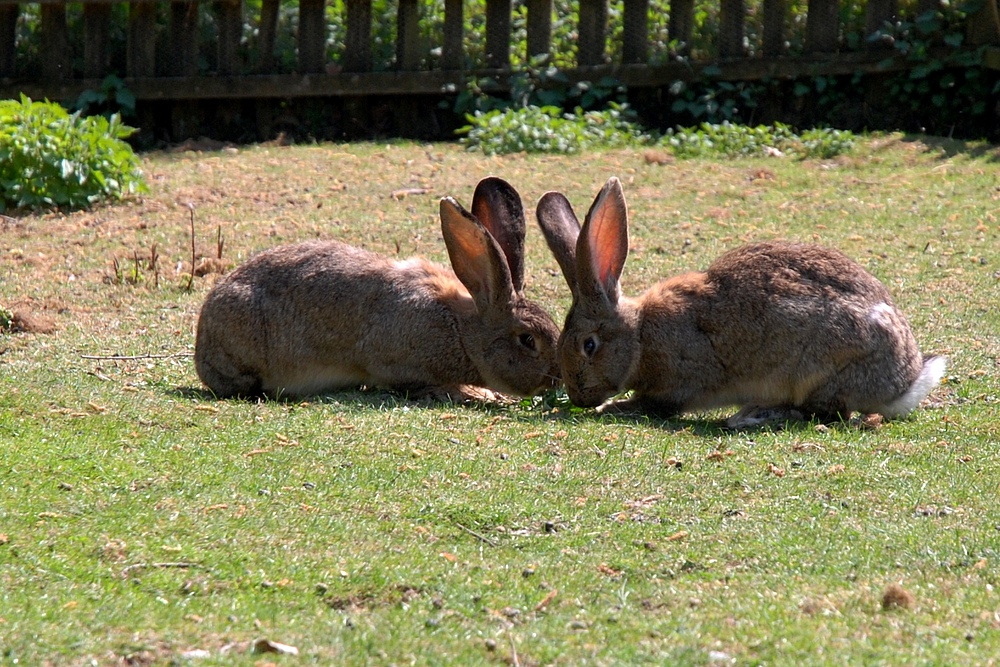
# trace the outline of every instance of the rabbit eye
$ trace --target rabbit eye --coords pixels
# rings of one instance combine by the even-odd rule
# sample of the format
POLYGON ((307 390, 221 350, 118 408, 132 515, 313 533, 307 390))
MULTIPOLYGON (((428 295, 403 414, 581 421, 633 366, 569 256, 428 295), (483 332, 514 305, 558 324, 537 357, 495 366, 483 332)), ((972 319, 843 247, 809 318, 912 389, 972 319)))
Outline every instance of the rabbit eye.
POLYGON ((534 351, 536 348, 534 337, 529 333, 524 333, 519 335, 519 341, 522 345, 530 350, 534 351))
POLYGON ((598 342, 596 336, 592 335, 583 340, 582 348, 584 355, 588 357, 592 357, 596 351, 598 347, 598 342))

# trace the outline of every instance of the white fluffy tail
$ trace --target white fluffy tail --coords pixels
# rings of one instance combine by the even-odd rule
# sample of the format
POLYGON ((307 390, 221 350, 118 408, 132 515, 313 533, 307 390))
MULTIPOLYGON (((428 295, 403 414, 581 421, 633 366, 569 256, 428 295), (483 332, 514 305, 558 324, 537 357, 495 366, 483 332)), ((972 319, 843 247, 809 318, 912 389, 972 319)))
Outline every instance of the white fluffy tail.
POLYGON ((923 367, 919 375, 907 391, 901 396, 878 412, 887 418, 902 417, 916 408, 919 404, 940 382, 943 377, 947 367, 947 359, 942 356, 933 356, 924 360, 923 367))

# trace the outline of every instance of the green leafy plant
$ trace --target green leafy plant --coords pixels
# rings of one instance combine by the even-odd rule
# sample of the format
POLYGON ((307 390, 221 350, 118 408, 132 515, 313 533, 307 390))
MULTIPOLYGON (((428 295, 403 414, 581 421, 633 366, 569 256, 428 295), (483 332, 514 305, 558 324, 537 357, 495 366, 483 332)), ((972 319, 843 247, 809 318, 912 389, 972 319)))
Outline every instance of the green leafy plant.
POLYGON ((7 332, 11 330, 13 323, 13 313, 7 308, 3 306, 0 306, 0 332, 7 332))
POLYGON ((58 104, 47 102, 34 102, 22 94, 20 101, 8 100, 0 101, 0 208, 84 208, 105 200, 121 199, 129 195, 146 191, 138 157, 124 139, 133 133, 134 129, 122 123, 118 115, 81 117, 81 112, 71 114, 58 104))
POLYGON ((778 156, 789 155, 801 158, 830 158, 848 152, 854 146, 855 138, 852 132, 825 128, 820 128, 808 130, 799 135, 786 125, 777 122, 772 126, 759 125, 755 127, 734 124, 727 121, 719 124, 703 123, 696 127, 671 129, 661 140, 662 145, 668 147, 677 157, 686 158, 705 157, 723 155, 730 157, 762 155, 778 156))
POLYGON ((517 109, 495 109, 488 112, 477 112, 468 116, 469 125, 459 130, 464 136, 460 141, 471 150, 480 150, 489 155, 521 152, 536 153, 575 153, 588 148, 624 146, 649 142, 649 138, 640 126, 631 119, 628 108, 613 102, 605 111, 585 111, 578 109, 569 115, 556 106, 528 106, 517 109))
POLYGON ((72 107, 87 116, 98 114, 110 119, 112 115, 116 114, 126 118, 135 116, 136 99, 134 93, 127 87, 122 79, 115 75, 109 75, 103 79, 100 90, 88 89, 80 94, 72 107))

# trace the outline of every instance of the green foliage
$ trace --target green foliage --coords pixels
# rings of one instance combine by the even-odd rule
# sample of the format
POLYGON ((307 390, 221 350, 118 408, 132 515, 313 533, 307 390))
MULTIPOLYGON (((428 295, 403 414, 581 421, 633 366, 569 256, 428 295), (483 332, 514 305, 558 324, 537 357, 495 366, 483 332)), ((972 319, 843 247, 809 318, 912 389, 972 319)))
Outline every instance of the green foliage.
POLYGON ((7 308, 1 305, 0 306, 0 332, 6 332, 11 329, 13 322, 13 313, 7 308))
POLYGON ((120 199, 130 194, 146 191, 138 158, 124 139, 133 133, 134 129, 122 124, 119 115, 82 117, 79 112, 71 114, 57 104, 47 102, 34 102, 22 94, 21 101, 0 100, 0 207, 29 208, 55 207, 68 208, 84 208, 106 199, 120 199))
POLYGON ((779 123, 769 126, 760 125, 755 127, 733 124, 726 121, 720 124, 703 123, 695 128, 679 128, 668 132, 660 143, 670 148, 675 155, 682 158, 707 157, 722 155, 729 157, 739 157, 769 155, 789 155, 801 158, 830 158, 850 151, 856 140, 851 132, 825 128, 808 130, 799 135, 786 125, 779 123))
MULTIPOLYGON (((712 123, 727 121, 739 121, 747 110, 751 110, 757 106, 756 100, 764 88, 760 83, 746 82, 712 81, 710 80, 691 84, 680 81, 675 82, 669 90, 675 98, 670 110, 676 114, 688 114, 695 122, 702 121, 712 123)), ((705 69, 706 76, 713 76, 718 68, 710 67, 705 69)))
POLYGON ((627 108, 612 103, 606 111, 584 111, 578 108, 575 113, 567 114, 555 106, 528 106, 517 109, 496 109, 486 112, 476 112, 466 117, 470 124, 458 131, 466 135, 460 141, 471 150, 480 150, 488 155, 522 152, 535 153, 576 153, 589 148, 624 146, 648 141, 641 127, 630 119, 627 108))
POLYGON ((74 104, 74 109, 80 111, 86 116, 98 114, 110 119, 115 113, 122 117, 135 117, 136 97, 120 77, 112 74, 105 77, 99 90, 87 89, 80 94, 74 104))

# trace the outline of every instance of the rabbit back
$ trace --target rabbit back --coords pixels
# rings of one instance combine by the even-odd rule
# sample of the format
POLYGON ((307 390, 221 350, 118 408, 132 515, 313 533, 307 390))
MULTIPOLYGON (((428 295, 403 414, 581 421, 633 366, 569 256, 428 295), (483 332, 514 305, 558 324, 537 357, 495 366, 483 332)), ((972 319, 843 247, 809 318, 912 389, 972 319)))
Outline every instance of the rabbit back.
POLYGON ((640 375, 634 383, 638 393, 650 396, 677 411, 704 409, 727 405, 794 406, 810 413, 891 412, 888 406, 910 388, 921 373, 924 361, 904 315, 895 307, 886 288, 876 278, 837 250, 815 245, 769 241, 740 247, 719 257, 706 272, 673 278, 654 286, 641 297, 639 308, 642 314, 640 375))
POLYGON ((430 377, 444 384, 462 384, 478 377, 459 342, 454 312, 445 304, 459 302, 475 310, 465 290, 450 271, 420 259, 394 261, 337 241, 313 241, 275 248, 258 254, 215 286, 204 303, 198 325, 195 360, 197 371, 207 386, 220 396, 266 394, 301 395, 366 384, 399 388, 424 386, 430 377))

